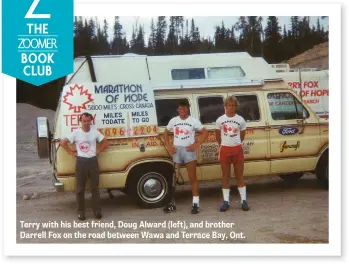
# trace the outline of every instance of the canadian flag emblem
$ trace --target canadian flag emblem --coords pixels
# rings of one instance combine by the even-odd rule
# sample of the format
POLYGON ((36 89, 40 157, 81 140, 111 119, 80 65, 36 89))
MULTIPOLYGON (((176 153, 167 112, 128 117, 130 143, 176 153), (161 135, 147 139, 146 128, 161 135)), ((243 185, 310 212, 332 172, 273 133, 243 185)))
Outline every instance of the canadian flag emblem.
POLYGON ((238 129, 236 128, 231 127, 226 124, 225 125, 224 123, 223 128, 224 133, 228 133, 230 132, 234 134, 237 134, 238 133, 238 129))
POLYGON ((75 85, 74 86, 70 86, 66 93, 63 97, 63 103, 69 105, 69 110, 73 110, 75 114, 76 113, 80 113, 82 109, 86 110, 86 105, 91 102, 93 101, 92 94, 88 93, 88 89, 84 89, 84 86, 75 85))
POLYGON ((189 130, 183 128, 177 127, 176 126, 175 133, 176 135, 185 134, 183 135, 188 135, 190 133, 189 130))

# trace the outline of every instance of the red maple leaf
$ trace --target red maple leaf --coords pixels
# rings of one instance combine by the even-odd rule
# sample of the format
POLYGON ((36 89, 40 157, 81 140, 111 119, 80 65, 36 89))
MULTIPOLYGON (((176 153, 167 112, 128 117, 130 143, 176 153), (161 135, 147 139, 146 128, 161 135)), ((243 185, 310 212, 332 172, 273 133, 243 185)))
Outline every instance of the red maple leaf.
POLYGON ((82 108, 86 110, 86 105, 91 102, 93 101, 91 92, 90 94, 86 88, 85 91, 83 86, 74 85, 74 87, 70 86, 70 91, 67 91, 65 95, 63 97, 63 103, 65 103, 69 105, 69 110, 74 110, 74 113, 80 113, 82 108))

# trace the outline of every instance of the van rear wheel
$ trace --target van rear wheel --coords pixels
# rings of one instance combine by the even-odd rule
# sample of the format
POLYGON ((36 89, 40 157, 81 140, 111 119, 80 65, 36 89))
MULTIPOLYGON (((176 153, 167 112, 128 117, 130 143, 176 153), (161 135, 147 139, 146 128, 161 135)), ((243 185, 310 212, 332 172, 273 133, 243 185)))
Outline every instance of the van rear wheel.
POLYGON ((286 183, 291 184, 295 184, 303 175, 303 173, 292 173, 290 174, 286 174, 280 175, 278 176, 286 182, 286 183))
POLYGON ((150 165, 141 166, 131 171, 129 178, 127 182, 127 187, 128 193, 139 206, 146 208, 157 208, 163 206, 168 203, 171 199, 172 195, 172 182, 173 172, 170 166, 162 164, 148 164, 150 165))

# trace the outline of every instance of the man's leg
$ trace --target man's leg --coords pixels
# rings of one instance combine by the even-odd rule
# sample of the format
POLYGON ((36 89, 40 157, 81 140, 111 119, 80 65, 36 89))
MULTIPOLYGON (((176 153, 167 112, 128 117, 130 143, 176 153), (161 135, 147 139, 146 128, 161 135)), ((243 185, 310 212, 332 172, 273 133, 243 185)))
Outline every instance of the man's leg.
POLYGON ((241 158, 241 154, 239 154, 240 156, 237 157, 237 162, 234 163, 234 171, 237 183, 237 184, 241 199, 241 206, 244 211, 248 211, 249 209, 247 202, 246 193, 246 187, 244 183, 243 173, 244 171, 244 161, 243 157, 241 158))
POLYGON ((228 154, 226 149, 224 148, 226 147, 221 147, 219 155, 220 165, 221 165, 222 179, 222 185, 223 203, 219 211, 224 212, 228 210, 230 205, 230 185, 231 165, 231 157, 226 154, 228 154))
POLYGON ((180 164, 181 162, 179 154, 179 149, 176 149, 177 153, 173 154, 174 169, 175 175, 173 175, 172 182, 172 186, 169 188, 172 188, 172 195, 170 203, 166 205, 163 209, 164 213, 168 213, 176 211, 175 196, 176 182, 176 178, 177 178, 179 174, 180 164))
POLYGON ((196 160, 192 160, 192 161, 186 163, 187 173, 188 171, 188 176, 190 180, 192 186, 193 204, 192 213, 195 214, 199 213, 199 184, 197 178, 196 172, 197 162, 196 160))
POLYGON ((80 220, 84 220, 85 218, 85 202, 84 197, 85 191, 85 187, 88 174, 88 168, 87 170, 86 165, 78 156, 76 164, 76 196, 77 208, 78 216, 80 220))
POLYGON ((100 173, 97 158, 92 158, 89 173, 90 171, 90 181, 92 197, 92 207, 94 214, 95 217, 97 218, 101 218, 101 217, 100 196, 98 187, 99 185, 99 175, 100 173))

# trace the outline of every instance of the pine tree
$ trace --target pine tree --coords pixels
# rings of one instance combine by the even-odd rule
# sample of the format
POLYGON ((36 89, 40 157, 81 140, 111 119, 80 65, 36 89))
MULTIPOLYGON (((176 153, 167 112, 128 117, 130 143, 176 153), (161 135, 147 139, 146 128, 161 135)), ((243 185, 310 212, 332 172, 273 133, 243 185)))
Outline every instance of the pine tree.
POLYGON ((273 16, 269 16, 267 20, 267 25, 264 31, 265 33, 265 38, 263 48, 264 49, 263 54, 264 58, 270 63, 276 63, 279 59, 277 56, 279 52, 280 43, 281 37, 280 32, 281 28, 279 25, 277 17, 273 16))
POLYGON ((150 35, 148 41, 148 48, 151 52, 149 53, 154 54, 155 49, 156 45, 156 32, 157 34, 156 30, 153 18, 152 17, 151 22, 150 35))
POLYGON ((176 54, 177 46, 178 46, 176 36, 176 17, 172 16, 170 18, 169 31, 166 42, 165 47, 166 45, 166 53, 171 54, 176 54))
POLYGON ((155 45, 156 53, 159 54, 165 54, 165 47, 166 29, 167 25, 165 16, 159 16, 157 21, 156 32, 155 45))
POLYGON ((114 34, 112 43, 111 47, 114 54, 123 54, 124 50, 125 52, 125 47, 123 43, 123 37, 122 28, 123 28, 119 20, 119 16, 116 16, 114 19, 114 23, 113 30, 114 28, 113 34, 114 34))

